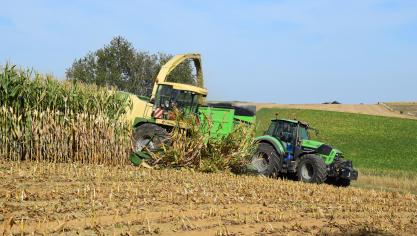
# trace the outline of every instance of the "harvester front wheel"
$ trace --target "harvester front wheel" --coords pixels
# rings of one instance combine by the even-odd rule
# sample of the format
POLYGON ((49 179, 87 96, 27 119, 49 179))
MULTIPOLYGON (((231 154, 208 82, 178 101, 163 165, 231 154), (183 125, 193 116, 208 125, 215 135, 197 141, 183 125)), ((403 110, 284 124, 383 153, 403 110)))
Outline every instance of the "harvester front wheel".
POLYGON ((327 175, 326 165, 324 161, 321 157, 315 155, 307 154, 306 156, 302 157, 297 167, 297 175, 299 180, 308 183, 318 183, 318 184, 322 183, 326 181, 327 175))
POLYGON ((171 143, 171 139, 168 131, 164 128, 158 125, 150 123, 146 123, 141 125, 136 128, 133 135, 134 149, 136 151, 142 151, 146 147, 149 151, 153 152, 160 151, 164 145, 168 147, 171 143))
POLYGON ((278 176, 281 170, 282 166, 282 158, 276 151, 273 146, 267 143, 260 142, 258 145, 257 149, 252 157, 251 162, 251 166, 254 171, 258 174, 270 177, 274 177, 278 176))

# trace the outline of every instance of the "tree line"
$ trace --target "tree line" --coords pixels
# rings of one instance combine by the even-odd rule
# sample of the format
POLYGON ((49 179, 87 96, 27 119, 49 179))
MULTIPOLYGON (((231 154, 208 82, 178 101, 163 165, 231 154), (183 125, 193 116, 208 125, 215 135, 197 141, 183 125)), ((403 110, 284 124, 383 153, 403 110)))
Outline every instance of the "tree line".
MULTIPOLYGON (((162 53, 158 53, 152 54, 148 52, 135 49, 129 41, 121 36, 117 36, 112 39, 109 44, 95 51, 87 53, 84 57, 75 60, 71 66, 66 71, 66 75, 67 79, 80 81, 89 84, 95 84, 99 86, 114 87, 120 90, 143 96, 150 96, 151 94, 154 81, 160 69, 173 55, 162 53)), ((190 61, 186 61, 178 66, 168 77, 168 81, 185 83, 190 84, 195 84, 194 66, 190 61)))

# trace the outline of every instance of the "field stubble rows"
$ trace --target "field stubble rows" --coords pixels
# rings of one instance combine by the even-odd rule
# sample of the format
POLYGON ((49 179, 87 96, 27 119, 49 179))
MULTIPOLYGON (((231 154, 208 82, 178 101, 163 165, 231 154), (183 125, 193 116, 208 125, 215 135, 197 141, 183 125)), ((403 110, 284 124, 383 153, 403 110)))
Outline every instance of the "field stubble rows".
POLYGON ((238 176, 223 173, 215 174, 196 173, 190 170, 157 170, 139 169, 131 166, 119 167, 67 164, 1 162, 0 215, 0 232, 8 233, 85 235, 116 234, 132 235, 147 234, 231 235, 274 234, 282 235, 293 234, 356 234, 364 232, 390 233, 412 235, 417 233, 417 208, 416 195, 353 188, 340 189, 332 186, 306 184, 283 180, 277 180, 253 176, 238 176))

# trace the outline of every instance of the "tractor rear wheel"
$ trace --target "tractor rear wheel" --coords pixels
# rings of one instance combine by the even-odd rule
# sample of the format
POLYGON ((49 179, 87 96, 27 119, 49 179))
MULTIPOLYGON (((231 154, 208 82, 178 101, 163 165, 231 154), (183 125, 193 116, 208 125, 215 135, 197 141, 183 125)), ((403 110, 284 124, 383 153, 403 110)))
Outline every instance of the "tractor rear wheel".
POLYGON ((280 156, 271 144, 261 142, 258 145, 257 149, 252 157, 251 161, 251 165, 254 170, 258 174, 270 177, 277 177, 281 171, 282 165, 282 156, 280 156))
POLYGON ((326 181, 327 175, 326 165, 322 157, 310 154, 308 154, 301 158, 301 159, 297 167, 297 175, 299 180, 308 183, 318 183, 318 184, 322 183, 326 181))
POLYGON ((171 145, 171 139, 168 131, 164 128, 158 125, 150 123, 145 123, 135 128, 133 136, 134 150, 137 151, 142 151, 146 147, 149 151, 153 152, 160 151, 164 145, 167 146, 171 145))

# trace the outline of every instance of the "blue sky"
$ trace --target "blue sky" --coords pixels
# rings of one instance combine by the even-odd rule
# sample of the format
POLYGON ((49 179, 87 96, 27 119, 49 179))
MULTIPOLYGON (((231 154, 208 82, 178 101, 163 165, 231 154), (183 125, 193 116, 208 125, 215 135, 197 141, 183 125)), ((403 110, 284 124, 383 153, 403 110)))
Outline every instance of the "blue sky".
POLYGON ((132 42, 135 48, 151 52, 163 52, 173 54, 198 51, 202 54, 206 86, 209 90, 209 100, 235 100, 284 103, 317 103, 336 100, 345 103, 375 103, 379 101, 417 101, 417 0, 362 0, 340 1, 335 0, 217 1, 112 1, 98 0, 58 1, 54 0, 12 1, 0 1, 0 63, 10 62, 25 67, 31 67, 42 73, 51 73, 60 78, 64 78, 65 71, 75 59, 108 43, 112 37, 120 35, 132 42))

